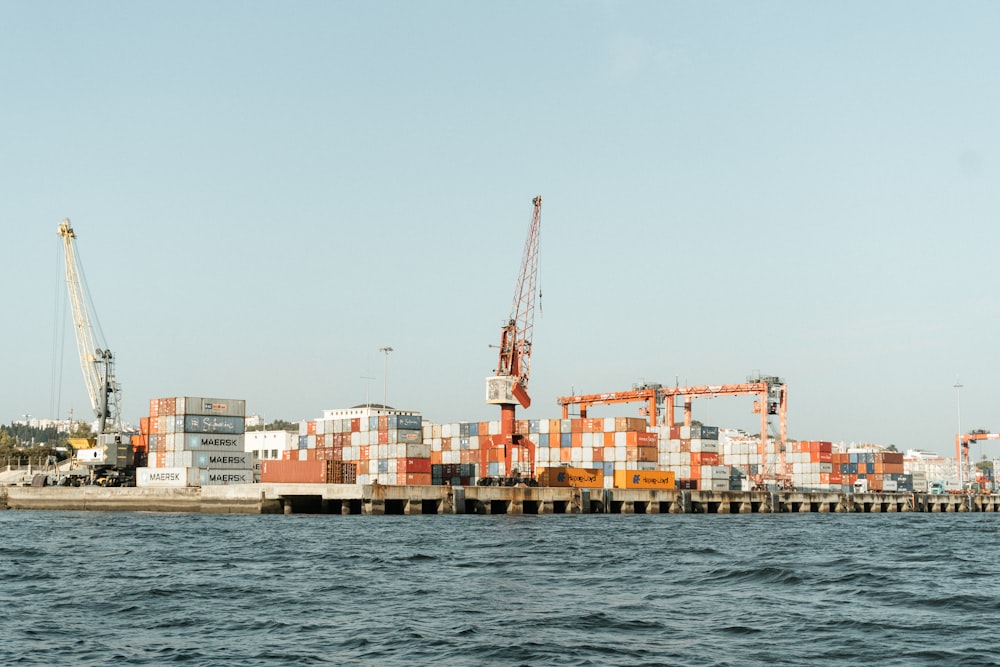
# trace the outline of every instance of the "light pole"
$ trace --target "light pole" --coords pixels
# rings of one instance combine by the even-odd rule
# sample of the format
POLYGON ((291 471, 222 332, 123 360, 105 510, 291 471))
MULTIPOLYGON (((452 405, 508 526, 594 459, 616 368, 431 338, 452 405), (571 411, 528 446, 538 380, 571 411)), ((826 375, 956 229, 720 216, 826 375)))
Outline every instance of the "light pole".
POLYGON ((388 357, 389 353, 393 351, 393 348, 388 346, 378 348, 380 352, 384 353, 385 357, 384 364, 384 389, 383 408, 387 410, 387 369, 388 357))
POLYGON ((956 377, 956 383, 952 386, 956 389, 958 430, 957 432, 958 446, 957 450, 960 487, 964 489, 965 482, 964 467, 962 460, 962 439, 961 418, 960 395, 960 391, 963 386, 956 377))

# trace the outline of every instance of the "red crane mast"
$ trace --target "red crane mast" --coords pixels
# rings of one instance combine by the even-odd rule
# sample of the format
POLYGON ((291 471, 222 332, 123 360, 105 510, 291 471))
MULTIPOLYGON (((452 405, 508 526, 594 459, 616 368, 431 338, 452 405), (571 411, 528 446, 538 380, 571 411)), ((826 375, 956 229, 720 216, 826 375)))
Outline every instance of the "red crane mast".
POLYGON ((536 300, 538 296, 537 277, 541 202, 541 195, 533 198, 533 210, 517 279, 510 316, 502 328, 497 368, 494 376, 487 378, 487 403, 501 405, 500 439, 486 448, 491 458, 503 460, 506 474, 512 472, 513 452, 519 452, 518 460, 523 465, 527 462, 527 473, 533 476, 534 456, 534 445, 527 438, 515 433, 515 410, 517 403, 527 409, 532 401, 527 391, 530 378, 533 324, 536 300))

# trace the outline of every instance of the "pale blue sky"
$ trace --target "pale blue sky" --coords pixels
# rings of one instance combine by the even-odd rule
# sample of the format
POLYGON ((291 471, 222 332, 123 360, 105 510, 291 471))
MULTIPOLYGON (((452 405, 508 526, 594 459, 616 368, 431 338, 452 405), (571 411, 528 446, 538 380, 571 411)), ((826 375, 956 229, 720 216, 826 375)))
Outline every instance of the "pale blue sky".
MULTIPOLYGON (((962 428, 1000 429, 994 251, 1000 244, 1000 5, 990 2, 374 2, 42 2, 0 2, 0 241, 6 309, 0 419, 89 411, 71 334, 52 336, 65 302, 57 224, 71 217, 100 322, 117 357, 127 419, 138 421, 152 396, 201 395, 246 398, 249 411, 294 421, 365 401, 367 375, 371 400, 382 400, 384 359, 377 348, 389 345, 388 402, 438 421, 497 419, 498 409, 484 404, 484 378, 493 371, 501 323, 508 313, 534 195, 543 195, 540 267, 543 312, 536 317, 530 418, 557 417, 559 395, 629 389, 638 380, 703 384, 739 383, 756 369, 789 382, 789 432, 793 438, 875 442, 952 453, 957 420, 955 378, 962 378, 962 428), (63 353, 61 386, 53 382, 54 347, 63 353)), ((749 398, 696 403, 696 418, 756 431, 749 398)))

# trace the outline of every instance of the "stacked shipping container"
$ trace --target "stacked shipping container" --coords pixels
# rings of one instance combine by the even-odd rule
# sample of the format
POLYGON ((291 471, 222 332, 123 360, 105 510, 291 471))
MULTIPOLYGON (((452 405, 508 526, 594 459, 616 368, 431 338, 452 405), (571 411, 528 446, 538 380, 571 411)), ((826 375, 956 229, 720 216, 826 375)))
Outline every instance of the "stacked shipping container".
MULTIPOLYGON (((422 418, 418 413, 397 413, 339 418, 333 417, 300 422, 299 450, 283 452, 284 461, 325 461, 340 464, 338 473, 327 472, 327 483, 343 483, 407 485, 431 485, 430 446, 423 442, 422 418), (331 481, 338 477, 340 482, 331 481)), ((262 467, 262 481, 300 481, 300 475, 321 474, 307 467, 268 465, 266 461, 262 467)))
POLYGON ((840 472, 842 485, 847 490, 853 489, 856 482, 863 481, 867 491, 874 492, 914 491, 912 474, 904 474, 903 453, 883 451, 849 451, 845 453, 837 453, 833 455, 833 464, 840 472))
POLYGON ((151 399, 148 421, 148 454, 147 467, 137 468, 137 486, 196 486, 253 483, 253 458, 244 448, 245 414, 245 400, 193 397, 151 399))

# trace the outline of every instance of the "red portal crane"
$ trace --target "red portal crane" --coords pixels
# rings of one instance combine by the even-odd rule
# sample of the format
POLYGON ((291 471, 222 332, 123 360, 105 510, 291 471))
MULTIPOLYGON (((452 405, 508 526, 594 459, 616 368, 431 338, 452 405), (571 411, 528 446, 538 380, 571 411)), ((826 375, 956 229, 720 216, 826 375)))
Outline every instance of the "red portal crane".
POLYGON ((537 281, 541 196, 533 198, 533 211, 516 284, 510 316, 502 328, 498 363, 494 376, 486 379, 486 403, 501 405, 500 435, 484 449, 492 462, 505 464, 504 474, 511 474, 515 469, 533 476, 534 458, 534 445, 525 437, 515 434, 515 408, 518 404, 527 409, 531 402, 528 390, 535 304, 538 294, 537 281), (515 453, 522 470, 514 465, 515 453))
POLYGON ((983 440, 1000 440, 1000 434, 995 433, 976 432, 963 435, 956 435, 956 457, 958 465, 960 481, 963 485, 973 482, 975 477, 975 471, 971 465, 969 448, 972 442, 983 440))

